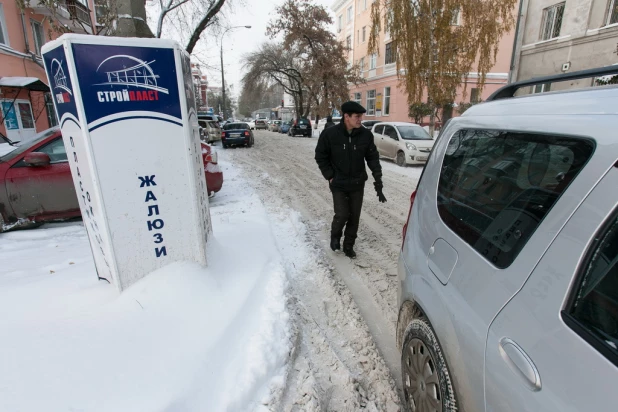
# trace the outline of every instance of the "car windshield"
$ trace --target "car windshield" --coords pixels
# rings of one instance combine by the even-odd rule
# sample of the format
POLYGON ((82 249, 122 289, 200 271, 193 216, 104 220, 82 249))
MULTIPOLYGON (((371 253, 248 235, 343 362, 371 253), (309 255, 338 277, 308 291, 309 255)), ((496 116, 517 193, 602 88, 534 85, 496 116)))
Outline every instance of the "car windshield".
POLYGON ((54 127, 46 130, 38 134, 31 139, 21 144, 18 143, 17 147, 3 156, 0 156, 0 162, 7 161, 23 153, 29 149, 33 146, 57 132, 59 129, 58 127, 54 127))
POLYGON ((237 130, 241 129, 244 130, 249 129, 249 128, 248 124, 244 123, 228 123, 230 124, 226 124, 223 129, 226 130, 237 130))
POLYGON ((396 126, 399 132, 403 139, 410 140, 432 140, 431 136, 422 128, 418 126, 396 126))

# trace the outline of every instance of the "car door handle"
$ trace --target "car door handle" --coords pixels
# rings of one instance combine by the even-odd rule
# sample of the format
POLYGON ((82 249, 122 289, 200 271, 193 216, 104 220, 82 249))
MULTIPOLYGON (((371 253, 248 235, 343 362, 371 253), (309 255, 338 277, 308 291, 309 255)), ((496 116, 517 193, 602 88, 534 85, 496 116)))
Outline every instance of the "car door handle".
POLYGON ((541 390, 541 379, 538 370, 530 358, 521 347, 510 338, 505 337, 500 340, 499 349, 501 356, 513 372, 521 377, 528 388, 534 392, 541 390))

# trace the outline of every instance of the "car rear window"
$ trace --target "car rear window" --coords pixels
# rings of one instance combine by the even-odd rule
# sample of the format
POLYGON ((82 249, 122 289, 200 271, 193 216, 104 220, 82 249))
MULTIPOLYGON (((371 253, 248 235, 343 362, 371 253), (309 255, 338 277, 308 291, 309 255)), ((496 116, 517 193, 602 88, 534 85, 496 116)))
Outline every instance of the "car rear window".
POLYGON ((242 129, 242 130, 246 129, 250 129, 249 128, 248 124, 244 123, 228 123, 230 124, 226 124, 223 128, 225 130, 238 130, 242 129))
POLYGON ((527 133, 487 130, 460 130, 452 136, 445 155, 439 181, 437 205, 441 218, 453 231, 489 261, 499 268, 506 268, 511 264, 550 210, 584 166, 594 152, 594 145, 591 140, 527 133))

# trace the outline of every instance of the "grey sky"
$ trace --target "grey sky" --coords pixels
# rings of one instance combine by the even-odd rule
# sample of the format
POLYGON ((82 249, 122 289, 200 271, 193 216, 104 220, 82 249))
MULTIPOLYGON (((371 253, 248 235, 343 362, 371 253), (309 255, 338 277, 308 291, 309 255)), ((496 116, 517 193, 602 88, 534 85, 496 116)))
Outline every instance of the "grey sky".
MULTIPOLYGON (((265 33, 268 23, 275 15, 275 8, 284 2, 282 0, 244 0, 245 7, 234 7, 234 15, 227 18, 230 26, 243 25, 251 25, 252 29, 240 28, 229 31, 223 40, 225 76, 227 84, 234 86, 234 96, 238 96, 240 92, 240 83, 243 73, 241 59, 244 54, 257 50, 260 44, 268 40, 265 33)), ((221 84, 220 65, 220 39, 207 40, 201 49, 200 57, 212 68, 205 70, 211 86, 217 86, 221 84)), ((330 7, 334 0, 314 0, 315 3, 324 6, 333 17, 330 7)))

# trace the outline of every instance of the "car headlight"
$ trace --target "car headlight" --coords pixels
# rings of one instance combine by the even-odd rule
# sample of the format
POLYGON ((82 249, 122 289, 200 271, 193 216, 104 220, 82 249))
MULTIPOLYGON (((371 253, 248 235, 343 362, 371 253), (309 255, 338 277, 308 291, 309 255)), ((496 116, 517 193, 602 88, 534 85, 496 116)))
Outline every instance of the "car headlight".
POLYGON ((417 148, 414 144, 410 143, 405 143, 407 149, 412 150, 417 150, 417 148))

